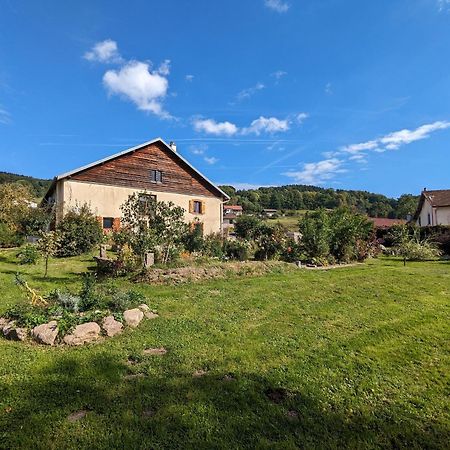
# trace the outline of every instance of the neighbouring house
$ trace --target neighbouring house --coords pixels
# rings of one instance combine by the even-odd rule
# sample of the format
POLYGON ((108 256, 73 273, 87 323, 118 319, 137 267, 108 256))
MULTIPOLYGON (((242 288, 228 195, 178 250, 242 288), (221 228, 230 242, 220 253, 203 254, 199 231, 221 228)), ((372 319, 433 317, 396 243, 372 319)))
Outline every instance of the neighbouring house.
POLYGON ((262 215, 265 217, 270 218, 276 215, 277 215, 278 211, 275 209, 263 209, 262 211, 262 215))
POLYGON ((140 193, 143 197, 143 201, 170 201, 185 210, 186 223, 201 222, 204 234, 222 232, 223 205, 230 197, 197 170, 177 152, 174 144, 169 144, 158 138, 55 177, 43 201, 52 205, 56 213, 56 222, 60 221, 67 211, 83 204, 88 204, 101 223, 105 231, 120 228, 121 207, 132 193, 140 193))
POLYGON ((407 223, 407 221, 402 219, 377 218, 373 218, 369 217, 368 220, 371 221, 376 229, 387 229, 395 225, 403 225, 407 223))
POLYGON ((419 201, 418 207, 413 217, 413 221, 415 221, 417 225, 422 226, 450 225, 450 189, 444 190, 428 190, 425 188, 422 192, 419 201))
POLYGON ((232 234, 234 230, 234 224, 237 217, 241 216, 243 212, 242 206, 238 205, 224 205, 223 210, 223 228, 224 232, 228 235, 232 234))
POLYGON ((239 216, 243 214, 243 210, 242 206, 238 205, 224 205, 224 215, 231 214, 235 214, 233 215, 239 216))

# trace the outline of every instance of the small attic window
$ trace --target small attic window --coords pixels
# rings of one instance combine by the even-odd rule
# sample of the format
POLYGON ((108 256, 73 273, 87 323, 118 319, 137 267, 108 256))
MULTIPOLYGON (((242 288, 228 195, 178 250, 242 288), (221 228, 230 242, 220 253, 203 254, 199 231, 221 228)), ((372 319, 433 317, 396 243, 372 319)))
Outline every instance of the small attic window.
POLYGON ((156 183, 162 183, 162 175, 163 177, 162 171, 158 170, 151 170, 150 173, 150 181, 156 183))

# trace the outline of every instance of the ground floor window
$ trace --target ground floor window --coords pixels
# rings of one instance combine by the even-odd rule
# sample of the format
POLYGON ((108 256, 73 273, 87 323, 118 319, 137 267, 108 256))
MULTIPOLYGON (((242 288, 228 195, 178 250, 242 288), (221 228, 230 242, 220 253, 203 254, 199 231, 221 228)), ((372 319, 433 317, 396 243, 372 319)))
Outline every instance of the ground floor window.
POLYGON ((114 218, 110 217, 103 217, 103 229, 112 229, 113 227, 114 222, 114 218))

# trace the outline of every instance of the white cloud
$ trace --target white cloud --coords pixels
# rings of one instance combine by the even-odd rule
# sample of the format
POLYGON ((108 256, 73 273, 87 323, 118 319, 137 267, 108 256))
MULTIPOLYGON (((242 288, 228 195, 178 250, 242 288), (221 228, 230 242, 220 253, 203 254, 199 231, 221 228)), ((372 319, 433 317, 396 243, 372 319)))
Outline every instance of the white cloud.
POLYGON ((194 120, 193 124, 196 131, 200 132, 204 132, 208 134, 232 136, 238 132, 238 127, 234 124, 228 121, 222 122, 217 122, 212 119, 199 119, 194 120))
POLYGON ((192 82, 194 78, 194 75, 190 74, 188 74, 185 76, 185 80, 189 82, 192 82))
POLYGON ((302 124, 309 116, 310 115, 304 112, 297 114, 296 121, 300 124, 302 124))
POLYGON ((101 42, 95 44, 92 49, 84 54, 84 58, 90 61, 95 61, 105 63, 120 63, 124 61, 118 51, 118 47, 116 42, 110 39, 108 39, 101 42))
POLYGON ((265 0, 264 2, 266 7, 275 11, 279 13, 284 13, 288 11, 290 7, 290 5, 286 2, 282 0, 265 0))
MULTIPOLYGON (((123 66, 118 70, 110 70, 105 73, 103 77, 103 83, 110 94, 115 94, 133 102, 140 110, 151 112, 163 118, 168 118, 171 116, 163 110, 162 102, 167 94, 168 86, 168 79, 160 72, 162 65, 157 71, 151 71, 150 64, 146 62, 134 61, 130 61, 123 66)), ((167 68, 163 68, 163 72, 168 73, 168 63, 167 68)))
POLYGON ((258 82, 255 86, 245 89, 244 89, 237 94, 236 99, 238 101, 242 101, 249 98, 255 94, 257 92, 265 88, 265 84, 258 82))
POLYGON ((306 184, 320 184, 334 177, 338 173, 342 173, 345 171, 342 167, 344 162, 341 160, 336 158, 332 158, 313 163, 305 163, 301 171, 289 171, 283 175, 293 178, 296 182, 306 184))
POLYGON ((367 156, 368 152, 382 153, 391 150, 396 150, 402 146, 431 137, 431 133, 450 128, 450 122, 446 121, 437 121, 430 124, 426 124, 412 130, 406 129, 390 133, 380 138, 364 142, 341 147, 338 151, 322 153, 326 159, 315 163, 305 163, 301 171, 291 171, 283 174, 295 179, 298 182, 310 184, 319 184, 334 177, 336 173, 341 173, 347 171, 341 167, 347 162, 354 162, 362 164, 367 163, 367 156))
POLYGON ((0 123, 6 125, 11 123, 11 116, 9 112, 0 106, 0 123))
POLYGON ((242 134, 252 134, 259 135, 262 133, 269 133, 284 132, 289 130, 289 122, 287 119, 283 120, 273 117, 267 118, 262 116, 257 119, 252 121, 249 127, 242 129, 242 134))
POLYGON ((421 126, 414 130, 410 130, 406 129, 391 133, 383 137, 379 141, 384 144, 386 149, 391 150, 399 149, 398 148, 403 145, 409 144, 416 141, 425 139, 429 137, 431 133, 440 130, 446 129, 450 127, 450 122, 443 121, 439 121, 431 124, 428 124, 421 126))
POLYGON ((378 147, 378 142, 375 140, 371 140, 373 141, 368 141, 363 143, 355 144, 350 145, 342 148, 342 151, 352 154, 356 154, 361 151, 372 150, 378 147))
POLYGON ((207 164, 212 165, 216 164, 219 160, 218 158, 213 157, 209 157, 205 156, 204 159, 204 160, 207 164))
POLYGON ((450 128, 450 122, 446 121, 439 121, 432 123, 423 125, 413 130, 405 129, 390 133, 380 138, 361 143, 349 145, 340 149, 345 153, 356 154, 362 151, 372 150, 380 153, 389 150, 396 150, 402 146, 430 137, 431 133, 440 130, 450 128))
POLYGON ((332 84, 330 82, 326 84, 325 89, 325 93, 329 95, 331 95, 333 92, 332 88, 332 84))
POLYGON ((160 75, 167 76, 169 75, 170 71, 170 61, 171 60, 167 59, 161 63, 157 70, 157 71, 160 75))
POLYGON ((193 145, 189 146, 189 149, 192 154, 197 155, 201 155, 205 154, 205 153, 208 148, 209 147, 205 144, 202 144, 198 145, 193 145))
POLYGON ((287 75, 287 72, 280 70, 277 71, 272 73, 271 76, 275 78, 276 80, 280 80, 283 77, 287 75))

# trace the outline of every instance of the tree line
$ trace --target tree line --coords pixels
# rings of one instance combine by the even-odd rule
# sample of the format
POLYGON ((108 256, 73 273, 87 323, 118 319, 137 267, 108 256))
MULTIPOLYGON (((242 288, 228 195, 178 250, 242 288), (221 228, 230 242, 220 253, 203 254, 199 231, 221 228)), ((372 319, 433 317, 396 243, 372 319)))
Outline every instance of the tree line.
POLYGON ((34 177, 15 174, 7 172, 0 172, 0 185, 10 183, 18 183, 28 187, 32 194, 35 199, 40 199, 44 196, 48 189, 52 180, 35 178, 34 177))
POLYGON ((365 191, 330 189, 305 185, 288 185, 273 187, 261 187, 257 189, 243 190, 237 190, 232 186, 220 186, 231 198, 230 204, 236 204, 241 205, 246 213, 257 213, 266 208, 281 210, 303 210, 334 209, 344 207, 372 217, 393 218, 405 218, 409 214, 414 214, 418 203, 419 196, 404 194, 397 199, 365 191))

